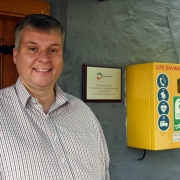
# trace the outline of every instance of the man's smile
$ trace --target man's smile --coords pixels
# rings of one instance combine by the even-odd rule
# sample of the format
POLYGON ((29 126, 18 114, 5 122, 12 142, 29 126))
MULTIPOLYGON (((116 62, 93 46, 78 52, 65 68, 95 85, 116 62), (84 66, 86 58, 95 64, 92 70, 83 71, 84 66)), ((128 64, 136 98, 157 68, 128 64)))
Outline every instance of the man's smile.
POLYGON ((48 72, 52 69, 44 69, 32 68, 36 71, 41 72, 48 72))

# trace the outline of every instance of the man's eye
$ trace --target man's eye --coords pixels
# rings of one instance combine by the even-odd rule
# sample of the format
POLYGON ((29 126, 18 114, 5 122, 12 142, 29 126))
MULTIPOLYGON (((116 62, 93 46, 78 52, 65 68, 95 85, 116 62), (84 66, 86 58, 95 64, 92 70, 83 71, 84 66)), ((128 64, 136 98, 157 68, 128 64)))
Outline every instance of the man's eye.
POLYGON ((31 47, 28 49, 31 51, 37 51, 37 48, 31 47))
POLYGON ((57 52, 57 50, 55 49, 50 49, 51 54, 52 53, 57 52))

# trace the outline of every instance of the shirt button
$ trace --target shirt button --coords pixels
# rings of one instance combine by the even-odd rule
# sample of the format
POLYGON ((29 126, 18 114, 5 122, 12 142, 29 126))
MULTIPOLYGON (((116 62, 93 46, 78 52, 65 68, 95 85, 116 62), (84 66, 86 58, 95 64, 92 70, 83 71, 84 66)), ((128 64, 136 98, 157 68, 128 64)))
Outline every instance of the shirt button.
POLYGON ((65 158, 62 158, 61 161, 62 164, 66 163, 65 162, 65 158))
POLYGON ((50 136, 55 142, 57 139, 57 135, 53 132, 52 133, 51 131, 50 136))
POLYGON ((54 137, 53 135, 53 140, 56 141, 57 141, 58 137, 55 135, 54 137))

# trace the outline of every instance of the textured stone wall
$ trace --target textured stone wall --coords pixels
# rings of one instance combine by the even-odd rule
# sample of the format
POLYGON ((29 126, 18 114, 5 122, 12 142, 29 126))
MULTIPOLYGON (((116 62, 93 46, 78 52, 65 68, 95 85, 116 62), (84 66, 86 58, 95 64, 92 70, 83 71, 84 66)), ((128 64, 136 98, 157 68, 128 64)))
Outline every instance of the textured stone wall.
MULTIPOLYGON (((107 142, 111 160, 110 165, 110 172, 111 180, 176 180, 180 179, 180 163, 179 159, 180 153, 179 149, 159 151, 148 151, 145 157, 141 162, 137 159, 143 156, 143 150, 130 148, 126 147, 126 129, 125 124, 126 120, 125 107, 125 68, 127 65, 147 62, 160 62, 179 63, 180 49, 180 0, 169 1, 171 6, 168 6, 168 1, 162 0, 107 0, 100 2, 97 0, 68 0, 67 11, 57 9, 58 0, 54 0, 52 6, 51 10, 54 16, 64 21, 66 26, 66 51, 64 56, 65 62, 64 71, 58 81, 63 90, 82 99, 82 63, 97 65, 118 66, 123 68, 123 80, 122 85, 123 91, 122 102, 118 103, 86 103, 91 108, 98 118, 104 131, 107 142)), ((60 5, 63 2, 59 0, 60 5)))

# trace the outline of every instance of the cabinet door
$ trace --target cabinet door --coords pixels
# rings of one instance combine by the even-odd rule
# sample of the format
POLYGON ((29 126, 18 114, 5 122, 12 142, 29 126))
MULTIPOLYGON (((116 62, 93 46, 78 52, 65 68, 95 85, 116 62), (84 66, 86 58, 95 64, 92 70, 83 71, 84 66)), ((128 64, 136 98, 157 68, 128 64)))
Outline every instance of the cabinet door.
MULTIPOLYGON (((18 21, 28 14, 39 14, 37 13, 44 14, 50 14, 50 7, 49 3, 44 1, 38 0, 30 0, 32 1, 26 0, 19 0, 16 2, 13 0, 9 0, 3 1, 5 0, 0 0, 0 46, 4 45, 11 46, 14 44, 14 29, 18 21)), ((0 89, 13 85, 16 81, 19 75, 16 69, 16 65, 14 64, 12 55, 10 54, 6 54, 0 53, 0 89)))

